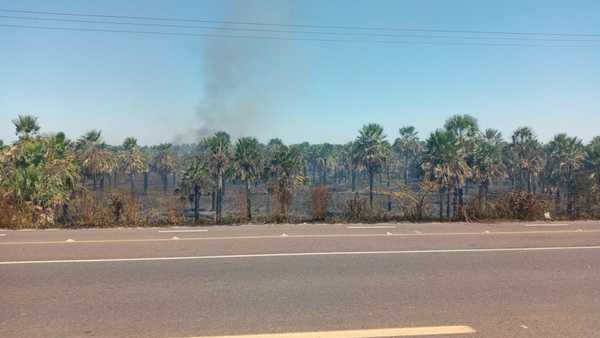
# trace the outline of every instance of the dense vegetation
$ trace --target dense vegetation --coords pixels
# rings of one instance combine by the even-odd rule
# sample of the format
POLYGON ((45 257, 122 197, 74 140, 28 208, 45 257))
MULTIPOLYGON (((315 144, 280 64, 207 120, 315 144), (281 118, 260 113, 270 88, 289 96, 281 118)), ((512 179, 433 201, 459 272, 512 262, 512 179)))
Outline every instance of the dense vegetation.
POLYGON ((219 132, 192 145, 175 145, 139 146, 135 138, 126 138, 121 146, 111 146, 103 142, 101 132, 93 130, 75 140, 69 140, 64 133, 41 134, 36 117, 23 114, 13 121, 18 139, 14 144, 0 144, 0 225, 16 227, 38 225, 138 225, 207 220, 218 223, 257 220, 261 221, 360 220, 421 219, 468 220, 499 218, 595 218, 600 216, 600 136, 585 145, 576 137, 559 134, 545 144, 537 139, 531 128, 517 128, 508 141, 495 129, 480 130, 477 120, 468 115, 455 115, 425 140, 420 139, 414 127, 402 127, 393 142, 385 136, 382 125, 365 124, 354 141, 346 144, 302 144, 286 145, 278 138, 262 145, 256 138, 244 137, 233 141, 227 133, 219 132), (308 216, 291 215, 291 203, 302 194, 310 201, 300 206, 308 210, 308 216), (226 208, 226 192, 239 197, 226 208), (209 198, 210 207, 202 208, 202 198, 209 198))

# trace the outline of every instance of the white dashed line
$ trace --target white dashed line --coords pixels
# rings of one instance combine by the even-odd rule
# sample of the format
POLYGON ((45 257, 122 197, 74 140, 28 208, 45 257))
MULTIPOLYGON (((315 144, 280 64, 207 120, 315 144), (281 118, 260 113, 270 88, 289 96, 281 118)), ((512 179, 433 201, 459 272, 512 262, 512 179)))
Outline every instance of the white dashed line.
POLYGON ((394 229, 397 227, 395 226, 348 226, 345 228, 350 229, 394 229))
POLYGON ((525 227, 552 227, 565 226, 569 226, 569 224, 563 223, 543 223, 539 224, 526 224, 525 227))
POLYGON ((206 232, 209 230, 205 229, 192 229, 188 230, 158 230, 158 233, 189 233, 202 232, 206 232))

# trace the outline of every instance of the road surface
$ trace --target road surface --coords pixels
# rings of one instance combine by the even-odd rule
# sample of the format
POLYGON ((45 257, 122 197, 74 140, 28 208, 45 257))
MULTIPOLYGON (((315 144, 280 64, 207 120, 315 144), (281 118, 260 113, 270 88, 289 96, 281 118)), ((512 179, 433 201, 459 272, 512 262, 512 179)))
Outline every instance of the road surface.
POLYGON ((451 224, 250 225, 246 226, 20 231, 0 230, 0 337, 199 337, 222 336, 264 337, 374 337, 389 336, 482 337, 599 337, 600 330, 600 222, 565 222, 561 223, 451 224))

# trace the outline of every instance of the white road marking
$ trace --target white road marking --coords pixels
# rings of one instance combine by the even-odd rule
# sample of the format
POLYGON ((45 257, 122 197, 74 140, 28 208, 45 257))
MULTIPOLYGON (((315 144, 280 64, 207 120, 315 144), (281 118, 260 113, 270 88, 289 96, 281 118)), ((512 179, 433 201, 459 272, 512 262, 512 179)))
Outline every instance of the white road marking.
POLYGON ((447 335, 458 334, 466 334, 477 333, 471 326, 460 326, 455 326, 418 327, 396 328, 353 330, 327 331, 303 332, 279 333, 261 334, 236 335, 220 336, 209 336, 187 337, 190 338, 353 338, 376 337, 390 337, 419 336, 447 335))
POLYGON ((0 237, 2 237, 6 236, 6 234, 0 234, 0 237))
POLYGON ((65 241, 66 242, 71 243, 76 241, 70 238, 65 241))
POLYGON ((170 239, 174 240, 179 240, 180 238, 176 236, 175 236, 170 239))
POLYGON ((565 226, 569 226, 569 224, 565 223, 541 223, 539 224, 527 224, 523 226, 528 227, 552 227, 565 226))
POLYGON ((205 229, 190 229, 186 230, 158 230, 158 233, 189 233, 202 232, 206 232, 209 230, 205 229))
POLYGON ((288 253, 250 254, 217 255, 197 256, 154 257, 132 258, 115 258, 81 259, 45 260, 19 261, 0 261, 0 265, 42 264, 63 263, 87 263, 110 262, 132 262, 155 261, 171 261, 194 260, 229 259, 252 258, 287 257, 336 256, 388 255, 418 254, 465 253, 526 252, 561 251, 566 250, 572 251, 579 250, 599 250, 600 246, 574 246, 568 247, 562 246, 560 247, 532 247, 510 248, 493 248, 471 249, 441 249, 419 250, 379 251, 351 251, 329 252, 310 252, 288 253))
MULTIPOLYGON (((294 238, 360 238, 383 237, 389 236, 400 237, 457 236, 485 236, 516 235, 538 235, 543 234, 547 235, 570 234, 581 234, 600 233, 600 229, 586 230, 579 229, 575 230, 539 230, 517 231, 455 232, 446 232, 424 233, 419 234, 415 233, 393 233, 389 232, 385 234, 309 234, 287 235, 289 234, 273 235, 235 236, 192 237, 179 238, 183 241, 220 240, 241 240, 264 239, 274 239, 283 237, 294 238)), ((76 244, 99 243, 117 243, 140 242, 150 242, 171 241, 171 239, 159 238, 151 238, 139 239, 138 239, 78 240, 76 244)), ((22 241, 0 242, 0 246, 5 245, 35 245, 64 244, 64 241, 49 240, 51 241, 22 241)))
POLYGON ((345 228, 350 229, 394 229, 397 227, 395 226, 348 226, 345 228))

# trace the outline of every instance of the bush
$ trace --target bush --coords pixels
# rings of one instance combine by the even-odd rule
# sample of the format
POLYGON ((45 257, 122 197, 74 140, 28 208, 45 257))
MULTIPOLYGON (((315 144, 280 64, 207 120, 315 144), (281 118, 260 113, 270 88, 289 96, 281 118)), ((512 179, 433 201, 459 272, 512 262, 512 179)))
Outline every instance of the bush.
POLYGON ((367 214, 368 209, 366 200, 361 200, 357 194, 353 199, 346 201, 345 209, 345 213, 349 220, 354 221, 359 221, 365 218, 367 214))
POLYGON ((544 216, 544 212, 548 211, 548 204, 546 201, 539 199, 534 193, 520 192, 508 192, 496 202, 494 206, 494 211, 499 217, 511 219, 528 220, 542 219, 544 216))
POLYGON ((331 200, 332 195, 331 190, 327 187, 321 186, 311 188, 310 193, 310 199, 311 215, 314 220, 324 220, 326 216, 328 211, 328 207, 331 200))

